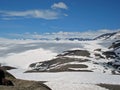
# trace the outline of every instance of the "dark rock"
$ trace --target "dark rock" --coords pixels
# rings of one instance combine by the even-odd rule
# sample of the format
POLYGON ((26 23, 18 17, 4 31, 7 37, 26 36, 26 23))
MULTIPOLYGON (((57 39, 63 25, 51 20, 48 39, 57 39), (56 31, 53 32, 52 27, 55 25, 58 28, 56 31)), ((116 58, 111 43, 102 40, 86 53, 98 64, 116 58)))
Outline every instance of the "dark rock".
POLYGON ((114 59, 117 57, 118 57, 115 52, 111 51, 108 51, 101 53, 106 56, 107 59, 111 58, 114 59))
POLYGON ((115 42, 113 43, 112 44, 109 48, 110 50, 111 48, 116 49, 120 48, 120 41, 119 43, 117 42, 118 43, 115 42))
POLYGON ((6 70, 17 69, 15 67, 7 66, 2 66, 3 69, 6 70))
POLYGON ((87 66, 86 65, 78 64, 70 64, 68 63, 75 62, 86 62, 91 61, 87 59, 73 58, 63 57, 60 57, 47 61, 34 63, 29 66, 32 70, 25 71, 28 72, 33 72, 31 71, 36 72, 45 72, 46 71, 47 72, 52 71, 50 72, 55 71, 68 71, 69 70, 70 72, 69 68, 84 68, 82 67, 87 68, 87 66))
POLYGON ((94 54, 97 58, 102 59, 100 58, 105 59, 103 56, 97 53, 94 54))
POLYGON ((73 55, 78 56, 84 56, 89 57, 90 55, 89 51, 85 50, 68 50, 70 51, 65 51, 64 54, 60 54, 57 56, 65 56, 69 55, 69 56, 73 55))
POLYGON ((108 84, 99 84, 97 85, 105 88, 109 90, 120 90, 120 85, 116 85, 108 84))
POLYGON ((103 49, 98 48, 100 49, 96 49, 93 51, 101 51, 103 49))

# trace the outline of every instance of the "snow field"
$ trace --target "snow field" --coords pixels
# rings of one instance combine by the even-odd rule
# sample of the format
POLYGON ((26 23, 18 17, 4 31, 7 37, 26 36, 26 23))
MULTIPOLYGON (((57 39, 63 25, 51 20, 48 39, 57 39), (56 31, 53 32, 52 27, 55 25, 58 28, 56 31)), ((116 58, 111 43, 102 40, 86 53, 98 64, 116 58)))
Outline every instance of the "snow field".
POLYGON ((120 76, 118 75, 113 75, 100 73, 92 72, 67 72, 51 73, 21 73, 25 71, 21 69, 17 69, 15 70, 10 70, 9 72, 13 74, 13 75, 17 77, 16 78, 28 80, 43 81, 48 81, 45 84, 49 86, 52 90, 81 90, 79 89, 86 90, 108 90, 103 88, 102 88, 94 84, 106 83, 104 84, 115 84, 119 85, 120 83, 120 76))

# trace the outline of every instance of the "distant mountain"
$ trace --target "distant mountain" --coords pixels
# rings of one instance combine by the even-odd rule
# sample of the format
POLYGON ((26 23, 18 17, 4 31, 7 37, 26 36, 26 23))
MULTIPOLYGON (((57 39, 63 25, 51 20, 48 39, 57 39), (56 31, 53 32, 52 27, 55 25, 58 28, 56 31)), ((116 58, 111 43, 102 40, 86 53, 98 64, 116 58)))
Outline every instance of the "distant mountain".
POLYGON ((115 39, 120 39, 120 31, 116 32, 110 33, 108 33, 101 35, 93 39, 96 40, 105 40, 112 39, 110 40, 115 39))
POLYGON ((58 41, 62 40, 73 41, 88 41, 93 39, 85 38, 74 38, 68 37, 70 38, 55 38, 54 40, 58 41))

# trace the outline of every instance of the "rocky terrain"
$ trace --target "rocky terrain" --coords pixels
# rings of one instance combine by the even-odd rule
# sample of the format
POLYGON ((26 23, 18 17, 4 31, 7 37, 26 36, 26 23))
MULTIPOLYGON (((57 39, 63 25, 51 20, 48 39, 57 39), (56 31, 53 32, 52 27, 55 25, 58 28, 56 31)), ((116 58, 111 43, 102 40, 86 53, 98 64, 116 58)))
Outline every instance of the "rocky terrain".
POLYGON ((14 68, 9 66, 3 66, 5 67, 1 67, 4 68, 5 73, 6 77, 6 79, 11 80, 14 85, 15 86, 10 86, 0 85, 0 90, 51 90, 49 87, 42 83, 45 83, 41 81, 31 81, 19 79, 16 79, 12 74, 8 73, 5 69, 9 70, 14 68))
POLYGON ((16 79, 12 79, 13 82, 15 86, 0 86, 0 90, 51 90, 51 89, 47 87, 47 86, 40 82, 33 81, 29 81, 16 79))
POLYGON ((109 90, 119 90, 120 89, 120 85, 116 85, 108 84, 99 84, 97 85, 105 88, 109 90))

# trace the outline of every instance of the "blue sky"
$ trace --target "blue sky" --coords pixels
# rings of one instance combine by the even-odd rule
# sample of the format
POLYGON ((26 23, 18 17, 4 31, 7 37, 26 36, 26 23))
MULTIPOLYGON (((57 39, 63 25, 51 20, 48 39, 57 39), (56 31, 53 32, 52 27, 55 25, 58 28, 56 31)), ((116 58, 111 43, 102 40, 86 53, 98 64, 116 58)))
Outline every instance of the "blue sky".
POLYGON ((0 33, 24 33, 29 32, 31 33, 36 32, 40 33, 53 32, 57 32, 61 31, 66 32, 86 32, 91 30, 92 31, 105 29, 110 30, 116 30, 120 29, 120 0, 0 0, 0 33))

